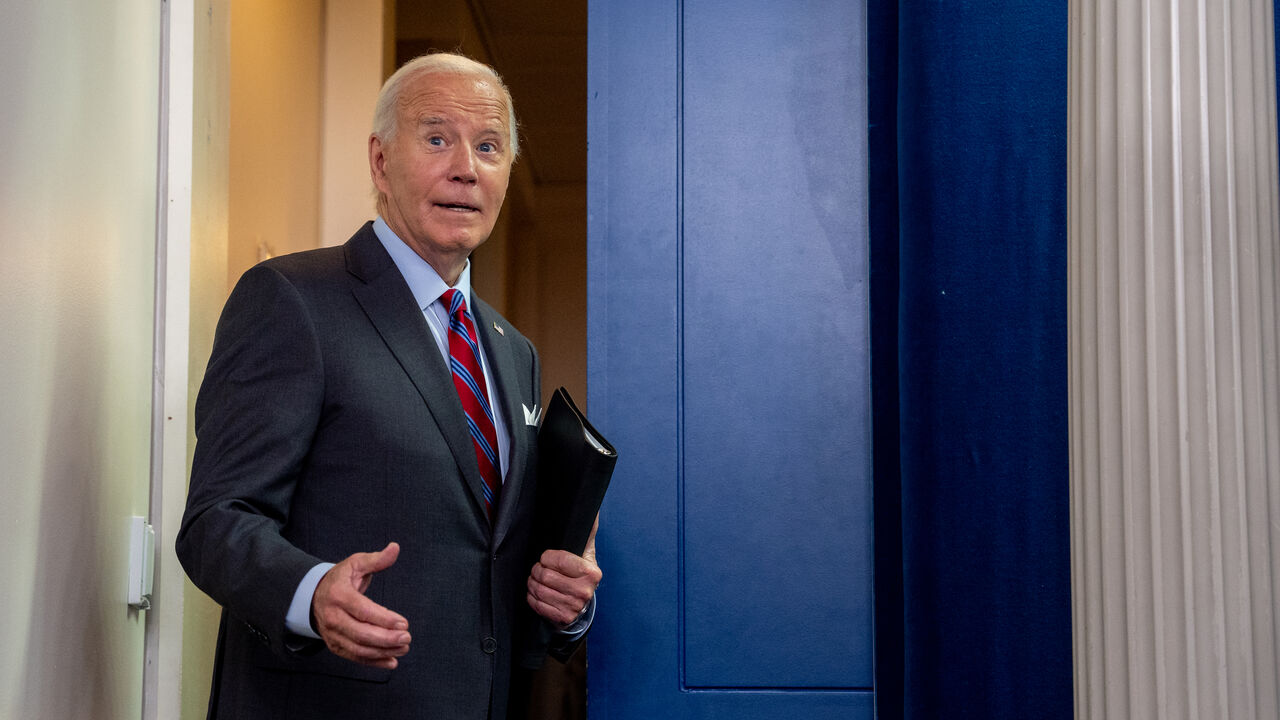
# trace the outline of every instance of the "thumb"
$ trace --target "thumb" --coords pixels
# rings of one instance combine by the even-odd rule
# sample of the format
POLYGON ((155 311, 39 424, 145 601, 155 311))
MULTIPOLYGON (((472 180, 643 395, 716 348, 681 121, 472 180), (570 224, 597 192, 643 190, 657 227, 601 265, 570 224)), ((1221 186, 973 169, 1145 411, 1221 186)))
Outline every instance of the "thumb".
POLYGON ((390 567, 396 562, 400 549, 399 543, 391 542, 386 547, 379 551, 371 553, 356 553, 351 556, 351 568, 356 576, 367 576, 385 570, 390 567))
POLYGON ((596 518, 584 549, 582 557, 592 563, 596 563, 596 553, 595 540, 599 523, 599 515, 597 514, 596 518))
POLYGON ((392 566, 398 558, 400 547, 397 542, 389 542, 387 546, 376 553, 370 553, 372 564, 369 568, 369 572, 379 572, 392 566))

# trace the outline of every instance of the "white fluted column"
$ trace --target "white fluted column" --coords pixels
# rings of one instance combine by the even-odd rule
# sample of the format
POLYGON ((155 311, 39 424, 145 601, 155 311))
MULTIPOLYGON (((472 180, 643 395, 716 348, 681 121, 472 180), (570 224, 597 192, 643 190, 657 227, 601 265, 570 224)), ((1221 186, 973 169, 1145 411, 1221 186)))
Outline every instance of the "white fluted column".
POLYGON ((1272 0, 1071 0, 1069 158, 1071 485, 1073 604, 1076 717, 1091 720, 1278 719, 1280 560, 1280 349, 1277 338, 1280 263, 1272 0))

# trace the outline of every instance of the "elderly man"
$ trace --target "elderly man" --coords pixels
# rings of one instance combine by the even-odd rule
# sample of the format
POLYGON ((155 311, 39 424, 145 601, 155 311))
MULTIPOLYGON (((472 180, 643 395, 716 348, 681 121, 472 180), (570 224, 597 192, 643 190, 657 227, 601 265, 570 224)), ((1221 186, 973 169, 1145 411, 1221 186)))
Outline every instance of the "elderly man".
POLYGON ((194 583, 223 605, 209 715, 220 718, 506 718, 513 672, 541 658, 536 623, 552 625, 552 651, 568 652, 589 626, 600 572, 594 558, 594 537, 583 557, 557 550, 538 555, 532 543, 540 366, 532 344, 470 290, 469 254, 489 237, 499 213, 518 145, 511 95, 491 68, 460 56, 435 53, 412 60, 386 81, 378 100, 368 151, 379 216, 343 245, 271 259, 245 272, 225 306, 196 408, 197 441, 189 499, 177 543, 178 555, 194 583))

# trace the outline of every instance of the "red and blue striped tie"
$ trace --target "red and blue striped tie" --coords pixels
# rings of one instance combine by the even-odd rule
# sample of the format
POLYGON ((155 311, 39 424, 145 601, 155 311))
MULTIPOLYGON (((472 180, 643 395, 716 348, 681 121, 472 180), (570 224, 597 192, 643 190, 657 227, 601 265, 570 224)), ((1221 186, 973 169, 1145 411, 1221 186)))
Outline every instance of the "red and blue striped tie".
POLYGON ((452 377, 464 411, 484 484, 484 498, 487 512, 491 520, 501 485, 497 442, 493 412, 489 402, 486 381, 479 362, 478 337, 462 292, 451 288, 441 296, 449 311, 449 323, 448 342, 452 377))

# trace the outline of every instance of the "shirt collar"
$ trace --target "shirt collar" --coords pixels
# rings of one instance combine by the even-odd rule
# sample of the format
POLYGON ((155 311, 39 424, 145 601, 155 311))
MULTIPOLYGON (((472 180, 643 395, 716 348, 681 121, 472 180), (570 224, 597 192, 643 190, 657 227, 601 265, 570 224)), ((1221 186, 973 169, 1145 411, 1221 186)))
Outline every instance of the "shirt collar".
MULTIPOLYGON (((433 303, 450 287, 429 264, 392 231, 380 216, 373 222, 373 230, 395 264, 411 290, 420 309, 424 311, 433 303)), ((470 281, 470 263, 469 258, 454 288, 462 292, 469 310, 472 304, 470 281)))

